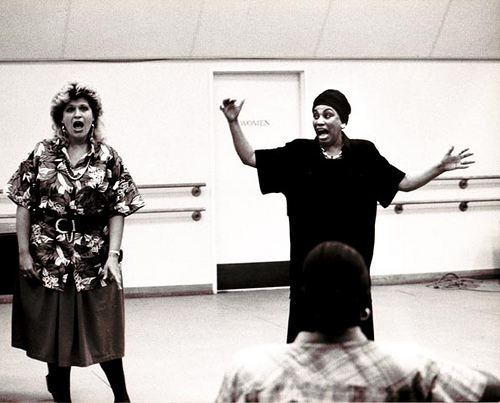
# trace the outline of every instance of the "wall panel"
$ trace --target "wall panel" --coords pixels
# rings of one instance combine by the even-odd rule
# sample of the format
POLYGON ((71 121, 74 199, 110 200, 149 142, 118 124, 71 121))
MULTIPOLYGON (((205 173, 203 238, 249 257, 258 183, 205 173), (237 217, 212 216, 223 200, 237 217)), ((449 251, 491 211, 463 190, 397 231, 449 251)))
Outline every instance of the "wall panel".
MULTIPOLYGON (((75 79, 90 83, 97 88, 103 100, 105 129, 110 143, 120 152, 138 184, 188 182, 205 182, 207 186, 196 200, 188 194, 154 196, 149 194, 149 205, 167 207, 185 203, 200 204, 207 209, 200 221, 194 223, 189 216, 157 216, 143 215, 127 219, 124 242, 126 252, 124 284, 128 287, 160 287, 215 284, 216 249, 219 244, 214 230, 217 217, 214 213, 215 136, 229 136, 229 132, 213 133, 219 104, 214 100, 213 71, 304 71, 301 109, 306 119, 300 123, 302 137, 313 137, 309 106, 319 92, 329 87, 338 88, 347 95, 354 109, 345 133, 354 138, 364 138, 375 142, 381 153, 401 169, 411 172, 428 166, 438 161, 451 144, 459 148, 471 147, 475 154, 476 164, 461 175, 500 175, 500 79, 498 62, 378 61, 200 61, 165 61, 126 63, 0 63, 0 119, 2 123, 0 157, 0 183, 5 183, 19 163, 38 140, 51 135, 49 112, 51 98, 64 82, 75 79)), ((494 203, 488 206, 474 205, 466 212, 460 212, 455 206, 443 208, 412 208, 397 216, 391 209, 379 213, 373 275, 437 272, 452 270, 483 270, 500 268, 500 205, 494 203)), ((412 198, 436 198, 486 195, 499 198, 499 186, 475 184, 465 191, 456 187, 431 186, 402 197, 412 198)), ((245 189, 238 207, 242 212, 253 209, 256 216, 265 216, 266 197, 257 192, 250 197, 245 189), (245 200, 247 196, 260 201, 256 203, 245 200)), ((258 248, 250 248, 245 255, 225 259, 228 265, 239 257, 242 262, 262 262, 270 259, 269 254, 258 248)), ((286 216, 283 208, 281 236, 273 253, 282 256, 287 254, 286 216)), ((247 243, 257 242, 266 233, 266 222, 252 228, 247 243)), ((0 214, 14 213, 13 203, 1 202, 0 214)), ((277 97, 275 113, 283 100, 277 97)), ((247 98, 247 106, 252 104, 251 93, 247 98)))

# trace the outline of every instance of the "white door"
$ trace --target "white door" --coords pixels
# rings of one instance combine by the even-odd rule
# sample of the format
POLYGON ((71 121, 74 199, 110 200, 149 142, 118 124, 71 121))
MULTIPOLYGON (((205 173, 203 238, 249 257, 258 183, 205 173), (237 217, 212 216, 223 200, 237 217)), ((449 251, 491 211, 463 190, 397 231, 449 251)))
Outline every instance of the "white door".
POLYGON ((214 73, 214 145, 214 201, 215 249, 217 265, 247 263, 289 261, 289 237, 285 198, 280 194, 262 195, 258 186, 257 170, 242 164, 235 152, 227 122, 223 114, 218 108, 224 98, 246 99, 239 118, 241 126, 249 141, 255 149, 279 147, 292 140, 301 137, 302 114, 301 99, 301 72, 240 73, 214 73))

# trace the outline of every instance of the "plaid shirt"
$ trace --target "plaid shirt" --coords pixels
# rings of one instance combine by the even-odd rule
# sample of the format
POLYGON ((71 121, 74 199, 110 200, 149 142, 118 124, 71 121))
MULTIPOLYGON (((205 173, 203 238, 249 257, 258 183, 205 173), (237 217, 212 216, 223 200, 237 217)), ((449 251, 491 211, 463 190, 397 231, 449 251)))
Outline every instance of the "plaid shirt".
POLYGON ((371 340, 338 344, 296 343, 285 345, 264 345, 243 350, 237 354, 233 366, 226 372, 216 402, 287 402, 410 401, 477 401, 483 394, 487 380, 485 375, 461 365, 434 359, 428 353, 409 343, 388 345, 384 346, 371 340))

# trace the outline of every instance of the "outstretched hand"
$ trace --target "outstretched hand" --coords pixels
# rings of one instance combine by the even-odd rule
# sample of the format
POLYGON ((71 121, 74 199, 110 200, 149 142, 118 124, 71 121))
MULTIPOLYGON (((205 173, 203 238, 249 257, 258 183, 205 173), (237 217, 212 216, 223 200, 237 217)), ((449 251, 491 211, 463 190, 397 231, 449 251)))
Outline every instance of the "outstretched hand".
POLYGON ((469 167, 469 165, 475 163, 475 161, 466 161, 464 160, 473 155, 473 153, 469 152, 468 148, 463 150, 457 154, 453 154, 454 147, 452 146, 442 159, 440 164, 444 171, 449 171, 457 169, 465 169, 469 167))
POLYGON ((245 101, 244 99, 238 102, 237 100, 228 98, 223 100, 222 104, 220 107, 220 109, 224 114, 229 123, 233 122, 237 119, 240 112, 245 101))

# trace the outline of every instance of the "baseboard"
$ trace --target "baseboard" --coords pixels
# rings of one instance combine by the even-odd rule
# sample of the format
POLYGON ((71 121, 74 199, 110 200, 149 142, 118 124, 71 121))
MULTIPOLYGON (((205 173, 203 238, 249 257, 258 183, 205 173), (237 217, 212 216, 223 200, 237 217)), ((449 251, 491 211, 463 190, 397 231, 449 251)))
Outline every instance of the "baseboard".
MULTIPOLYGON (((288 272, 289 262, 285 261, 278 262, 241 263, 235 264, 217 264, 217 271, 218 281, 217 286, 217 290, 221 291, 280 287, 289 286, 289 279, 288 272)), ((417 273, 386 275, 372 275, 372 285, 390 285, 420 283, 431 282, 436 281, 449 272, 433 272, 431 273, 417 273)), ((454 273, 461 277, 483 279, 500 278, 500 269, 479 269, 475 270, 458 271, 454 273)))
MULTIPOLYGON (((197 284, 193 285, 166 286, 152 287, 132 287, 124 289, 124 298, 147 298, 164 297, 179 296, 200 295, 213 294, 213 289, 211 284, 197 284)), ((10 293, 5 295, 0 295, 0 304, 12 303, 13 296, 10 293)))
POLYGON ((223 264, 217 264, 217 290, 222 291, 226 290, 247 289, 289 286, 289 261, 276 261, 274 262, 259 262, 245 263, 223 264))
POLYGON ((453 271, 445 272, 419 273, 387 275, 371 275, 372 285, 389 285, 408 284, 432 282, 439 280, 440 278, 449 273, 455 274, 462 278, 487 279, 491 279, 500 278, 500 269, 482 269, 478 270, 453 271))
POLYGON ((197 284, 193 285, 160 286, 142 287, 132 287, 123 289, 125 298, 149 298, 158 297, 181 296, 198 295, 213 294, 213 288, 211 284, 197 284))
POLYGON ((5 294, 7 295, 0 295, 0 304, 3 304, 12 303, 13 296, 9 294, 5 294))
MULTIPOLYGON (((124 289, 124 294, 126 298, 147 298, 177 296, 202 295, 213 294, 213 289, 211 284, 196 284, 194 285, 160 286, 156 287, 132 287, 124 289)), ((384 275, 372 275, 372 285, 376 286, 406 284, 421 283, 430 283, 438 280, 443 276, 450 272, 435 272, 431 273, 420 273, 406 274, 384 275)), ((253 286, 246 284, 242 285, 240 281, 232 282, 233 287, 225 288, 217 288, 221 291, 226 290, 242 289, 269 288, 288 286, 284 280, 284 262, 275 262, 275 266, 279 268, 278 273, 278 278, 274 278, 269 284, 258 280, 253 280, 253 286)), ((462 278, 487 279, 495 279, 500 278, 500 269, 483 269, 479 270, 471 270, 451 272, 462 278)), ((8 303, 12 303, 12 294, 0 295, 0 304, 8 303)), ((267 271, 271 273, 273 264, 266 263, 267 271)), ((252 270, 245 271, 247 275, 251 274, 252 270)), ((227 281, 226 286, 231 285, 227 281)))

